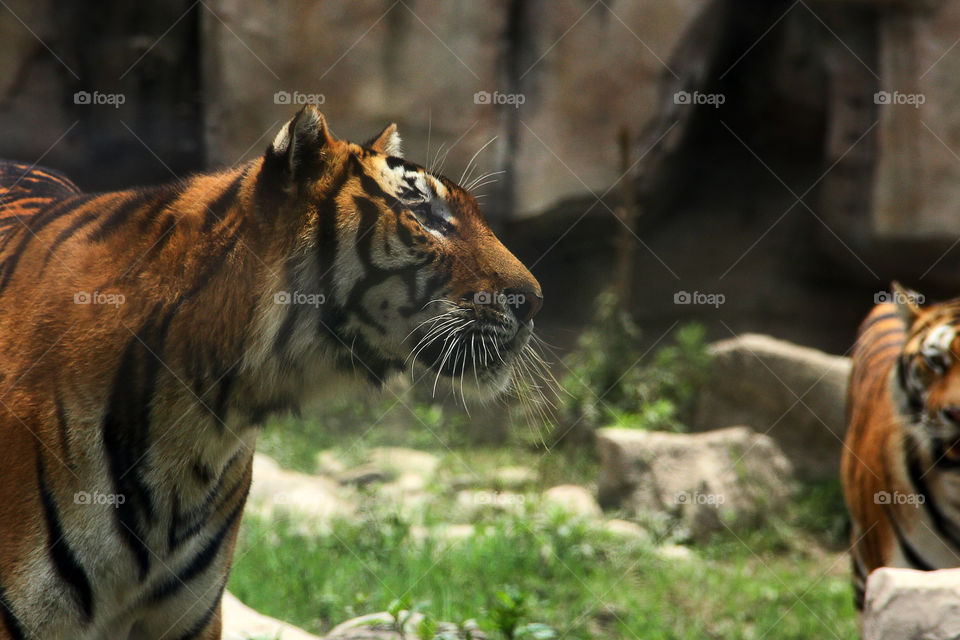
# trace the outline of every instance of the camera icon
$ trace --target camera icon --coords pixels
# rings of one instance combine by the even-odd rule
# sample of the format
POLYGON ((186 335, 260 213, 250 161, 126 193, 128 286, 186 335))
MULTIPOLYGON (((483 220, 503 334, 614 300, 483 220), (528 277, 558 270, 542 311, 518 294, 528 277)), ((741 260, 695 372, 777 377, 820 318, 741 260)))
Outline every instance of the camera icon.
POLYGON ((673 97, 674 103, 680 105, 684 105, 691 104, 692 98, 691 94, 686 91, 677 91, 673 97))
POLYGON ((91 304, 92 298, 90 293, 82 291, 74 294, 74 303, 86 305, 91 304))
POLYGON ((274 104, 282 104, 284 105, 291 104, 292 98, 291 93, 283 90, 275 92, 274 97, 274 104))
POLYGON ((491 292, 486 291, 482 291, 474 294, 474 303, 477 304, 488 305, 493 303, 493 296, 491 292))
POLYGON ((881 291, 874 294, 874 303, 877 304, 888 303, 893 301, 890 293, 886 291, 881 291))
POLYGON ((274 294, 274 303, 280 305, 287 305, 291 304, 291 296, 290 292, 285 291, 281 291, 274 294))
POLYGON ((675 504, 686 504, 690 502, 690 496, 688 492, 684 491, 681 491, 676 494, 675 499, 675 504))
POLYGON ((874 494, 874 500, 875 504, 885 505, 886 504, 891 504, 891 494, 886 491, 879 491, 874 494))
POLYGON ((674 294, 674 304, 682 304, 684 305, 691 304, 692 300, 692 297, 690 293, 685 291, 679 291, 674 294))
POLYGON ((892 101, 892 97, 890 92, 884 91, 879 91, 874 94, 874 103, 880 105, 890 104, 892 101))
POLYGON ((74 95, 74 104, 80 105, 84 105, 91 104, 92 100, 91 92, 86 91, 77 91, 74 95))
POLYGON ((87 505, 91 504, 91 496, 89 492, 84 491, 80 491, 75 493, 74 498, 74 504, 87 505))
POLYGON ((491 104, 492 98, 490 92, 481 90, 474 94, 474 104, 491 104))

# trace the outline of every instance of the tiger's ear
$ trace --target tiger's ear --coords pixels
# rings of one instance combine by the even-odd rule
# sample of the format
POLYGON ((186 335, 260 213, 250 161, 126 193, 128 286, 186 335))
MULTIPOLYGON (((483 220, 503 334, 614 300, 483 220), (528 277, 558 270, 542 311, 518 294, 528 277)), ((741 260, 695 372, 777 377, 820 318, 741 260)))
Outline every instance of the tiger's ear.
POLYGON ((402 157, 401 143, 402 142, 397 130, 397 124, 391 123, 378 134, 366 142, 365 146, 379 153, 397 157, 402 157))
POLYGON ((267 152, 267 160, 292 176, 298 176, 304 169, 309 170, 319 165, 324 148, 333 142, 323 115, 312 105, 308 105, 303 108, 288 122, 281 128, 267 152))
POLYGON ((897 310, 898 315, 908 328, 911 327, 921 312, 920 305, 924 299, 923 295, 913 290, 904 287, 897 281, 891 282, 891 290, 893 297, 893 301, 897 310))

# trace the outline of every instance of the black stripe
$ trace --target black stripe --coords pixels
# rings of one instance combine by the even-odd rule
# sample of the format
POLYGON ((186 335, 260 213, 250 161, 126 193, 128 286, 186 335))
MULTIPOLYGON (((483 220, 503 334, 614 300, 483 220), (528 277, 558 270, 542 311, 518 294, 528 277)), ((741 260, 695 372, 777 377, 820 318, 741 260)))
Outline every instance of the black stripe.
POLYGON ((220 527, 207 542, 187 564, 181 572, 162 583, 147 596, 147 602, 155 603, 173 594, 184 585, 204 572, 218 555, 222 544, 230 529, 236 522, 243 510, 244 502, 242 499, 233 509, 220 527))
POLYGON ((152 494, 141 477, 140 468, 147 463, 151 421, 151 410, 161 363, 157 358, 162 357, 165 340, 173 315, 170 311, 158 321, 160 308, 155 308, 147 317, 152 319, 128 343, 115 375, 103 424, 103 438, 115 492, 126 499, 115 510, 119 531, 134 555, 139 567, 141 580, 147 576, 150 564, 149 552, 142 540, 144 536, 141 522, 149 526, 155 516, 152 494))
POLYGON ((87 239, 91 242, 100 242, 107 238, 115 232, 126 222, 129 216, 145 205, 151 205, 145 215, 149 220, 154 217, 180 196, 180 187, 176 185, 167 185, 160 187, 153 187, 135 192, 130 198, 112 211, 103 221, 100 225, 87 239))
POLYGON ((933 524, 938 534, 952 545, 955 551, 960 550, 960 528, 941 511, 929 491, 925 476, 925 472, 921 469, 919 457, 912 445, 905 447, 906 451, 905 455, 908 471, 911 481, 917 494, 923 496, 923 507, 933 524))
POLYGON ((888 504, 885 514, 896 537, 901 550, 905 557, 912 567, 919 570, 928 571, 934 570, 937 568, 926 561, 912 545, 908 541, 894 518, 894 512, 890 509, 888 504))
POLYGON ((90 583, 85 571, 76 558, 66 539, 54 499, 48 489, 42 457, 38 450, 37 455, 37 474, 39 491, 47 527, 49 550, 54 565, 61 579, 71 587, 86 622, 92 620, 93 610, 93 595, 90 583))
POLYGON ((273 347, 274 353, 279 356, 283 355, 292 337, 302 310, 301 305, 290 303, 287 312, 277 332, 273 347))
POLYGON ((48 248, 48 254, 45 259, 44 266, 45 267, 54 253, 64 241, 68 239, 75 233, 82 228, 95 220, 100 216, 100 212, 90 211, 76 218, 64 229, 58 234, 54 241, 48 248))
MULTIPOLYGON (((171 520, 171 526, 168 536, 169 551, 173 551, 181 545, 183 541, 199 532, 205 524, 211 513, 217 498, 220 497, 223 484, 232 468, 241 457, 241 452, 237 452, 223 467, 215 484, 207 493, 200 505, 186 513, 182 513, 179 508, 179 495, 174 493, 174 503, 171 520)), ((243 483, 245 476, 241 476, 240 480, 225 493, 222 499, 223 504, 228 502, 243 483)), ((212 479, 212 472, 207 468, 206 473, 208 484, 212 479)), ((194 469, 198 467, 199 463, 194 463, 194 469)))
POLYGON ((37 216, 32 217, 27 226, 28 230, 23 234, 19 243, 0 265, 3 271, 0 277, 0 294, 7 287, 14 271, 27 245, 43 228, 67 213, 73 211, 97 196, 90 195, 82 195, 62 201, 37 216))
POLYGON ((197 621, 184 635, 180 636, 177 640, 199 640, 199 636, 207 627, 220 606, 221 599, 226 586, 226 579, 219 588, 215 599, 212 604, 201 616, 197 621))
POLYGON ((215 226, 217 222, 222 221, 231 206, 236 200, 241 186, 247 172, 246 168, 235 178, 231 182, 224 192, 223 192, 206 207, 202 228, 202 232, 208 232, 215 226))
POLYGON ((4 622, 4 626, 11 640, 27 640, 28 638, 24 631, 19 619, 13 610, 12 605, 7 595, 6 589, 2 585, 2 579, 0 579, 0 613, 4 622))
MULTIPOLYGON (((900 320, 899 315, 895 310, 870 318, 862 324, 859 330, 859 334, 862 335, 872 327, 877 324, 883 321, 896 318, 896 319, 900 320)), ((900 324, 903 325, 902 319, 900 324)))

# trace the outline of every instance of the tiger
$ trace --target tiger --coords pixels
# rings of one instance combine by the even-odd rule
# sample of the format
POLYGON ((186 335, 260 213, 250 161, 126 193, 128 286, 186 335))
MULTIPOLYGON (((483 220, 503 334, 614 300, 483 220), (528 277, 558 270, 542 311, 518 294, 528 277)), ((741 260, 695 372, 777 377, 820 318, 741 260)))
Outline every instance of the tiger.
POLYGON ((847 430, 841 464, 841 475, 845 501, 851 517, 851 555, 855 604, 858 610, 863 609, 867 576, 877 567, 896 567, 929 570, 960 566, 960 363, 960 298, 923 307, 924 296, 894 283, 890 294, 874 306, 860 326, 852 355, 852 365, 847 393, 847 430))
POLYGON ((471 193, 453 181, 404 159, 395 123, 361 145, 336 138, 315 106, 307 106, 285 123, 261 157, 232 168, 194 175, 165 185, 88 194, 58 172, 12 162, 0 164, 0 492, 0 639, 6 640, 209 640, 222 637, 221 604, 251 478, 256 437, 269 416, 359 385, 378 387, 390 376, 409 370, 454 380, 470 398, 489 399, 510 390, 544 297, 537 279, 492 233, 471 193))

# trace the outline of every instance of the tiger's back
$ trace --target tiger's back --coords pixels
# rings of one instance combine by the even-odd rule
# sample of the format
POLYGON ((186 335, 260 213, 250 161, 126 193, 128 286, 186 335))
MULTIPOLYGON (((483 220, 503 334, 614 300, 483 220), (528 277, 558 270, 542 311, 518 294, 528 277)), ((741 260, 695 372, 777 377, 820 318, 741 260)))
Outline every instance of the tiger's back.
POLYGON ((0 160, 0 238, 10 226, 20 224, 54 202, 80 194, 81 190, 71 181, 58 171, 7 160, 0 160))
POLYGON ((862 604, 866 577, 873 568, 884 565, 891 542, 890 528, 882 525, 884 521, 883 506, 876 503, 874 495, 890 484, 890 478, 878 470, 887 469, 890 461, 889 445, 896 432, 894 409, 889 397, 889 378, 906 338, 906 328, 892 303, 881 303, 874 307, 860 326, 852 355, 852 364, 847 393, 847 432, 841 467, 846 502, 853 518, 852 537, 852 557, 856 602, 862 604))

